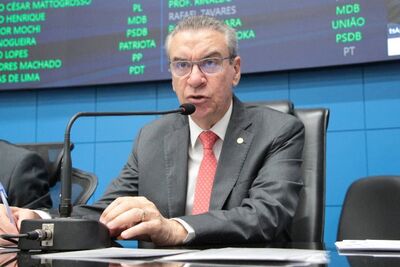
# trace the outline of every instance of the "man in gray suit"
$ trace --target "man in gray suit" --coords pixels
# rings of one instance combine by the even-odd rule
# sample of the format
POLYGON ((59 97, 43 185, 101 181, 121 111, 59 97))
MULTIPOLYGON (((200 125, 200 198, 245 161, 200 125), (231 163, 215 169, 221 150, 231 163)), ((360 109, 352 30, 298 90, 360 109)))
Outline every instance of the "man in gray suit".
POLYGON ((37 209, 38 208, 50 208, 52 204, 49 192, 48 175, 43 159, 36 153, 20 147, 3 140, 0 140, 0 181, 5 189, 8 196, 8 201, 10 205, 20 207, 37 209))
MULTIPOLYGON (((239 82, 241 74, 241 59, 237 53, 237 41, 235 31, 223 23, 210 17, 197 16, 184 19, 167 38, 166 45, 172 76, 172 85, 180 103, 193 103, 197 111, 188 117, 176 114, 164 116, 141 129, 128 160, 120 174, 111 184, 102 198, 93 205, 74 208, 74 215, 98 218, 108 227, 112 236, 124 239, 135 239, 152 242, 157 245, 240 244, 291 240, 288 231, 297 206, 299 192, 302 187, 301 169, 304 128, 301 122, 294 117, 266 108, 248 108, 233 95, 233 89, 239 82), (198 138, 203 131, 212 131, 218 138, 212 149, 217 165, 208 210, 201 213, 192 214, 195 198, 197 173, 201 167, 203 148, 198 138)), ((33 214, 26 210, 19 210, 20 218, 33 218, 33 214)))

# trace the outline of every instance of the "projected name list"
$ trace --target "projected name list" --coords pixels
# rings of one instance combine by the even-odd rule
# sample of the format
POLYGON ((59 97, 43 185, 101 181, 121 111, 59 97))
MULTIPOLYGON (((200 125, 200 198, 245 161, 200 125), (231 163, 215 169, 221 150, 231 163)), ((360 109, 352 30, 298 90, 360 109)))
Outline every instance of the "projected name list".
POLYGON ((242 59, 242 73, 250 73, 387 60, 400 58, 396 44, 399 40, 397 33, 392 34, 397 24, 388 22, 388 8, 380 1, 357 0, 353 1, 343 0, 328 1, 312 0, 295 1, 289 0, 250 0, 244 1, 232 0, 88 0, 3 0, 0 3, 0 89, 21 89, 78 86, 163 80, 170 79, 171 75, 168 70, 168 61, 164 48, 164 41, 167 34, 172 31, 178 22, 187 16, 200 15, 215 16, 236 30, 242 59), (390 26, 388 35, 386 26, 390 26))
POLYGON ((44 58, 31 60, 31 50, 41 44, 37 41, 37 37, 42 31, 42 25, 47 22, 47 10, 58 8, 69 8, 90 5, 90 0, 82 1, 61 1, 57 2, 45 1, 18 2, 0 3, 0 35, 0 60, 5 60, 0 62, 0 83, 14 83, 37 82, 41 81, 41 72, 48 70, 61 69, 63 64, 62 60, 58 58, 44 58))

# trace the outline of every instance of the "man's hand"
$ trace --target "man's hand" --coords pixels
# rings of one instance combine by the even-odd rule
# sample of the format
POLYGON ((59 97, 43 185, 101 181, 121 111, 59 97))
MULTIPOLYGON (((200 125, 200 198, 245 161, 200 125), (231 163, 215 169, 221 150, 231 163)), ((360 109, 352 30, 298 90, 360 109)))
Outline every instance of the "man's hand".
POLYGON ((187 235, 187 232, 183 226, 178 222, 172 219, 167 219, 162 216, 154 204, 144 197, 120 197, 111 203, 104 211, 100 218, 100 222, 104 223, 110 230, 111 236, 126 239, 136 239, 146 241, 150 241, 159 246, 166 246, 182 244, 187 235))
MULTIPOLYGON (((22 220, 29 219, 37 219, 41 218, 33 211, 28 209, 19 208, 15 207, 11 207, 11 211, 15 221, 16 225, 11 223, 9 217, 8 219, 7 213, 5 208, 1 203, 0 205, 0 234, 18 234, 21 224, 22 220)), ((0 238, 0 245, 2 246, 11 245, 15 245, 15 244, 0 238)))
POLYGON ((17 267, 17 253, 1 253, 0 256, 0 266, 13 267, 17 267))

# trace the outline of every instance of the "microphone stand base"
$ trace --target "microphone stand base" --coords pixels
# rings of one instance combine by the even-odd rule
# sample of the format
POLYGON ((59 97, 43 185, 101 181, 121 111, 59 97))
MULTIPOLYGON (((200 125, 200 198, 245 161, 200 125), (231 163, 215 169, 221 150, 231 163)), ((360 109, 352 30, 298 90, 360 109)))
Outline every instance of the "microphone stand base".
POLYGON ((95 220, 68 218, 56 218, 54 219, 24 220, 21 224, 20 234, 22 234, 39 229, 53 232, 52 235, 48 240, 31 240, 24 238, 20 238, 18 242, 18 248, 23 251, 31 250, 50 251, 63 251, 82 250, 102 248, 110 247, 112 243, 107 227, 103 224, 95 220))

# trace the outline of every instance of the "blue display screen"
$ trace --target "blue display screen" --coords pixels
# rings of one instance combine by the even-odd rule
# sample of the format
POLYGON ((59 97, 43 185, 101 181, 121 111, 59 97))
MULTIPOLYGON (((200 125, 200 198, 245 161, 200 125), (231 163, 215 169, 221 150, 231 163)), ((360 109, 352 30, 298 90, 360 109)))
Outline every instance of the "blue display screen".
POLYGON ((164 49, 164 40, 167 34, 179 20, 186 16, 202 14, 217 17, 236 29, 239 40, 239 53, 242 58, 242 73, 253 73, 361 63, 400 59, 400 0, 373 1, 369 0, 350 1, 344 0, 186 0, 36 0, 0 0, 0 89, 7 90, 64 87, 162 80, 169 79, 168 63, 164 49))

